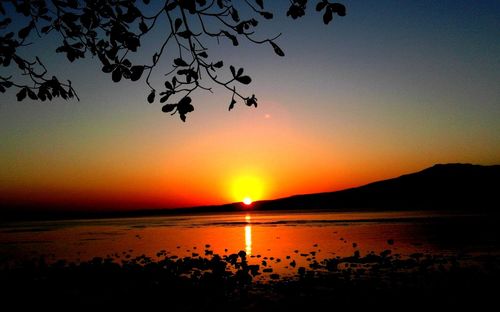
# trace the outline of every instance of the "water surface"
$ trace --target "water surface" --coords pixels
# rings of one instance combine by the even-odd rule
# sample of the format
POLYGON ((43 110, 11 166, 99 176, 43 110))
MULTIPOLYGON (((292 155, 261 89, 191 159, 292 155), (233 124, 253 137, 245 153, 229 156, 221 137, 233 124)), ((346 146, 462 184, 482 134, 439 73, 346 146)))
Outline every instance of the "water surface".
POLYGON ((249 212, 151 217, 9 223, 3 224, 0 230, 0 253, 3 259, 13 260, 43 255, 50 261, 64 259, 74 262, 86 261, 95 257, 112 257, 119 261, 142 255, 150 256, 155 260, 165 256, 196 257, 214 253, 222 255, 245 251, 249 258, 249 262, 273 268, 274 272, 285 274, 296 270, 295 268, 328 258, 350 256, 357 250, 362 254, 379 253, 390 248, 392 253, 404 256, 419 252, 427 254, 499 254, 499 235, 495 221, 479 215, 462 215, 422 212, 303 212, 281 211, 277 212, 249 212))

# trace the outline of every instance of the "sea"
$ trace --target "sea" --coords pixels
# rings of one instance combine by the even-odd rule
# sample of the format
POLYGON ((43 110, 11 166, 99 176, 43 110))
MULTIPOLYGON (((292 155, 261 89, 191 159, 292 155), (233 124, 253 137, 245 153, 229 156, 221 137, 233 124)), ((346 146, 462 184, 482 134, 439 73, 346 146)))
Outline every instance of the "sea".
POLYGON ((244 211, 229 213, 192 214, 145 217, 11 222, 0 222, 0 263, 12 263, 29 259, 44 258, 48 263, 62 260, 77 264, 97 257, 111 258, 118 263, 139 257, 148 257, 153 261, 168 257, 173 259, 187 257, 210 257, 216 254, 222 257, 244 251, 250 263, 255 263, 284 275, 296 272, 297 267, 320 263, 325 259, 347 257, 356 253, 360 255, 389 252, 396 257, 407 257, 414 254, 441 255, 475 255, 500 255, 500 229, 497 218, 480 214, 418 211, 390 212, 273 211, 244 211))

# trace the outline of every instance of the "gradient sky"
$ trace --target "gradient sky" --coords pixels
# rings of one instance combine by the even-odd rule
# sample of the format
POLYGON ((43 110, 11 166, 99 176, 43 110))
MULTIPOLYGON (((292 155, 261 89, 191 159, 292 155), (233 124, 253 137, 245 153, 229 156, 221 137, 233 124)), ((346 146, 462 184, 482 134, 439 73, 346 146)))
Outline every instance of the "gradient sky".
MULTIPOLYGON (((69 65, 63 55, 55 55, 48 41, 34 45, 32 50, 42 56, 50 70, 62 78, 71 79, 82 101, 17 102, 14 93, 2 94, 0 109, 0 203, 4 205, 16 204, 65 206, 69 209, 114 209, 172 207, 239 202, 247 195, 255 200, 276 198, 297 194, 338 190, 419 170, 437 163, 463 162, 481 164, 499 164, 500 158, 500 1, 341 1, 347 6, 348 15, 325 26, 312 5, 304 18, 294 21, 285 17, 286 8, 272 1, 276 18, 272 24, 262 25, 261 34, 284 32, 278 42, 287 55, 283 59, 275 55, 270 46, 210 44, 209 54, 244 69, 254 79, 251 85, 242 89, 248 94, 255 93, 260 102, 257 109, 238 104, 232 112, 227 111, 231 94, 217 88, 215 94, 199 93, 193 96, 195 109, 183 124, 177 116, 162 113, 160 103, 149 105, 145 99, 149 91, 143 81, 112 83, 110 76, 102 73, 98 64, 89 59, 69 65)), ((158 87, 162 84, 162 74, 171 68, 165 61, 153 79, 158 87)), ((151 50, 154 39, 142 47, 151 50)))

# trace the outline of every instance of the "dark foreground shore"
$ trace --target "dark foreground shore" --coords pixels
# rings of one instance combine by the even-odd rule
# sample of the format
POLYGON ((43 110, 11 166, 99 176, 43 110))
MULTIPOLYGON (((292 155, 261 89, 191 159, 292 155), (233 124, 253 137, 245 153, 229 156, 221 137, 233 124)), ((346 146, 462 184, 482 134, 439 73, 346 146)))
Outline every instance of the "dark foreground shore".
POLYGON ((373 253, 362 255, 358 252, 349 257, 325 259, 320 262, 312 261, 308 267, 297 267, 293 269, 294 275, 282 276, 272 272, 272 267, 248 264, 245 252, 220 256, 207 249, 204 256, 178 258, 159 251, 157 261, 145 256, 123 260, 96 258, 90 261, 76 264, 63 261, 47 264, 43 257, 15 263, 6 261, 0 265, 0 276, 2 305, 20 310, 30 309, 67 310, 94 310, 135 311, 153 308, 159 311, 309 311, 313 309, 332 310, 348 308, 352 310, 382 308, 386 310, 427 310, 459 308, 469 308, 475 310, 497 304, 500 287, 500 264, 498 255, 446 255, 414 254, 404 257, 392 254, 389 249, 377 254, 373 253))

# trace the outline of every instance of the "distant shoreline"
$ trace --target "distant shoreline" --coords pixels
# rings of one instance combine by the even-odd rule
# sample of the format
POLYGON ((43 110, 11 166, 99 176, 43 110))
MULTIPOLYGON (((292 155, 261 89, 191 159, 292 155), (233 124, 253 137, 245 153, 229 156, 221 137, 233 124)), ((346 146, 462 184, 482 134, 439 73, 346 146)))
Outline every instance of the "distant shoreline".
POLYGON ((458 212, 489 214, 499 214, 498 186, 496 184, 500 179, 500 165, 485 166, 466 164, 439 164, 416 173, 405 175, 391 179, 372 183, 359 187, 333 192, 299 195, 278 199, 257 201, 248 206, 240 202, 228 204, 166 209, 139 209, 123 211, 74 211, 52 210, 48 207, 3 207, 0 213, 3 221, 55 220, 74 219, 123 218, 156 216, 224 213, 242 211, 305 211, 359 212, 382 211, 441 211, 451 213, 458 212))

